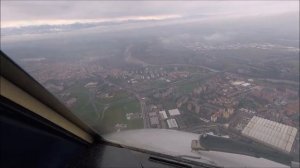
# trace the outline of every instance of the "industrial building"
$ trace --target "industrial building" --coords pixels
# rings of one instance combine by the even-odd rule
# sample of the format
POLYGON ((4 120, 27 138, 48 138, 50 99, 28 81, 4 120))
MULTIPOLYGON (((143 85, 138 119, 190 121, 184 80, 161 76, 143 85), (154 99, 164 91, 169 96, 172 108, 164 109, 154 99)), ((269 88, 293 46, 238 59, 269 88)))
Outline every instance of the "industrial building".
POLYGON ((180 114, 180 113, 178 109, 173 109, 169 110, 170 117, 171 116, 181 115, 180 114))
POLYGON ((161 111, 159 111, 160 118, 163 120, 168 118, 168 117, 165 111, 163 110, 161 111))
POLYGON ((286 153, 290 153, 297 133, 297 128, 286 125, 280 123, 265 119, 260 117, 254 116, 249 122, 243 130, 241 134, 252 139, 256 141, 264 144, 286 153))
POLYGON ((156 112, 151 112, 149 113, 148 113, 150 121, 150 124, 152 128, 158 128, 159 126, 159 120, 156 112))
POLYGON ((156 112, 152 112, 148 113, 149 117, 153 117, 157 116, 156 112))
POLYGON ((157 127, 159 124, 159 122, 158 117, 150 117, 150 122, 151 126, 157 127))
POLYGON ((178 125, 175 119, 168 119, 167 122, 169 128, 178 128, 178 125))

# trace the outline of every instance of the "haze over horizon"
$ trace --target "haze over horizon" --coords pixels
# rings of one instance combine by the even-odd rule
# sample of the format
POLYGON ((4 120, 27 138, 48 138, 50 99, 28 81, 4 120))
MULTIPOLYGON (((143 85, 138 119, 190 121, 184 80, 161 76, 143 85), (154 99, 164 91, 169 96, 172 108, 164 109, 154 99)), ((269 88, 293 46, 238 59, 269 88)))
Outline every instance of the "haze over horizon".
POLYGON ((221 2, 197 1, 184 2, 178 1, 141 1, 143 2, 131 1, 122 2, 104 1, 98 2, 92 1, 88 2, 76 1, 72 1, 72 3, 65 1, 43 1, 39 2, 35 1, 28 1, 24 2, 20 1, 1 1, 1 28, 43 25, 65 25, 77 23, 94 23, 110 21, 142 20, 162 20, 186 17, 197 15, 208 16, 213 16, 221 18, 240 17, 246 17, 250 16, 259 17, 269 15, 283 15, 287 13, 299 13, 299 1, 290 1, 286 2, 276 1, 250 1, 246 2, 232 1, 221 2))

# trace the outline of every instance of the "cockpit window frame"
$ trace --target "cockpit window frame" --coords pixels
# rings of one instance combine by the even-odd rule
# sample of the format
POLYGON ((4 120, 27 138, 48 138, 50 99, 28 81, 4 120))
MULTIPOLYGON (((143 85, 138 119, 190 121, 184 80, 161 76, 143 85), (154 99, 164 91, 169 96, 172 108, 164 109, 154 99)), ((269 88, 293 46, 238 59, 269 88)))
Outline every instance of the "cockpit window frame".
POLYGON ((0 57, 1 62, 0 71, 1 76, 0 80, 1 84, 0 91, 0 95, 18 104, 43 117, 68 131, 89 143, 91 143, 94 141, 94 137, 98 137, 99 135, 95 133, 92 129, 78 118, 64 105, 53 95, 31 76, 27 73, 4 53, 1 50, 0 57))

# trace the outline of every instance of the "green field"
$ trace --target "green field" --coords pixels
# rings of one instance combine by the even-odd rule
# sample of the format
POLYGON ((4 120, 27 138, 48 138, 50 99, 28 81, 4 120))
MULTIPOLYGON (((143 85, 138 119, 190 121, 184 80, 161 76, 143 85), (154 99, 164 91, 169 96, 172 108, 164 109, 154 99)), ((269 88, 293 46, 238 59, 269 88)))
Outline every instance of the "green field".
POLYGON ((134 100, 126 99, 122 99, 124 100, 113 103, 112 104, 105 112, 104 116, 101 122, 97 126, 97 130, 101 132, 110 132, 114 130, 114 127, 117 123, 122 124, 127 124, 127 129, 133 129, 142 128, 143 126, 143 120, 141 119, 127 120, 126 117, 126 113, 135 113, 140 112, 140 105, 138 101, 139 100, 133 99, 134 100))
POLYGON ((113 96, 108 98, 98 98, 97 101, 101 102, 103 104, 109 104, 113 102, 123 101, 121 100, 133 97, 126 92, 127 91, 121 90, 123 91, 118 91, 114 92, 113 96))
POLYGON ((214 74, 204 74, 198 73, 200 74, 196 74, 192 75, 190 79, 189 80, 185 80, 181 82, 179 82, 176 84, 177 88, 177 93, 180 94, 184 94, 191 93, 195 87, 196 88, 198 85, 199 87, 201 83, 206 82, 204 81, 212 75, 214 74))
POLYGON ((187 83, 183 85, 178 86, 177 90, 179 94, 182 94, 191 93, 195 87, 196 88, 198 86, 199 86, 198 82, 193 82, 195 83, 187 83))
MULTIPOLYGON (((89 101, 89 90, 86 88, 85 88, 83 84, 81 84, 79 83, 74 86, 68 89, 67 92, 70 92, 73 98, 74 96, 77 100, 77 101, 73 107, 71 109, 77 116, 85 122, 89 123, 90 124, 94 124, 96 121, 98 113, 95 111, 92 105, 89 101)), ((97 108, 100 110, 102 110, 103 106, 102 108, 101 104, 97 104, 97 108)))
POLYGON ((116 130, 114 127, 117 123, 122 124, 127 124, 127 129, 137 129, 143 127, 143 120, 139 119, 127 120, 126 117, 126 113, 136 113, 142 111, 138 100, 125 91, 115 91, 113 98, 104 98, 100 99, 95 97, 93 92, 95 92, 94 90, 90 90, 84 87, 85 82, 80 82, 82 83, 77 83, 73 86, 67 89, 66 92, 70 92, 72 97, 78 98, 76 102, 71 109, 77 116, 89 125, 101 133, 105 133, 112 132, 116 130))

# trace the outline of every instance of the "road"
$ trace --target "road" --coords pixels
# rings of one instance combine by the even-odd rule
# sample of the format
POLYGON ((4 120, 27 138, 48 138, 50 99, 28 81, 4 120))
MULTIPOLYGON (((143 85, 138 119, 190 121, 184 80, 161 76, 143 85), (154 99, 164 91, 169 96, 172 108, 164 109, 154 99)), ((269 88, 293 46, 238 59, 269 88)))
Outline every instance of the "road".
MULTIPOLYGON (((138 64, 144 66, 182 66, 199 67, 210 71, 216 73, 221 71, 218 71, 218 70, 203 66, 199 65, 178 64, 166 64, 160 65, 148 64, 140 60, 133 57, 131 53, 131 50, 133 46, 131 43, 124 51, 125 61, 129 63, 138 64)), ((135 96, 139 102, 141 109, 142 119, 143 117, 144 128, 150 128, 149 118, 147 114, 147 108, 145 100, 140 96, 137 92, 130 88, 125 88, 122 86, 112 82, 104 78, 103 77, 104 82, 105 82, 116 87, 121 88, 119 89, 124 89, 135 96)), ((174 82, 173 82, 167 87, 169 87, 176 84, 178 81, 174 82)))
MULTIPOLYGON (((199 67, 215 73, 220 72, 219 70, 213 69, 205 66, 197 65, 179 64, 167 64, 159 65, 149 64, 142 61, 132 56, 131 50, 133 46, 132 44, 128 46, 124 52, 125 60, 125 61, 129 63, 138 64, 144 66, 182 66, 199 67)), ((129 88, 126 88, 126 90, 134 95, 139 101, 141 109, 141 111, 144 123, 144 128, 150 128, 149 118, 147 114, 147 107, 145 101, 137 92, 129 88)), ((116 86, 120 88, 124 88, 123 87, 117 84, 113 83, 112 84, 109 80, 109 83, 116 86)), ((176 84, 178 81, 174 82, 173 82, 167 87, 169 87, 176 84)), ((157 87, 156 89, 158 89, 157 87)))
POLYGON ((128 92, 132 94, 136 97, 139 102, 141 110, 142 118, 143 118, 144 128, 150 128, 149 120, 146 114, 147 107, 146 106, 145 100, 143 100, 143 99, 138 93, 133 90, 129 88, 125 88, 122 86, 112 82, 102 77, 103 81, 107 84, 109 84, 116 87, 121 89, 125 89, 128 92))
POLYGON ((95 92, 91 90, 94 90, 90 88, 89 91, 89 101, 88 101, 91 105, 92 103, 92 106, 94 110, 95 111, 97 116, 97 120, 101 119, 100 118, 100 114, 101 116, 100 112, 95 104, 94 99, 95 101, 95 92))
POLYGON ((146 110, 147 112, 147 107, 145 101, 144 99, 143 101, 143 99, 139 97, 140 96, 136 94, 137 97, 140 103, 142 116, 143 118, 144 128, 150 128, 149 120, 146 110))
POLYGON ((206 123, 206 125, 201 125, 185 128, 187 129, 182 129, 181 131, 191 132, 196 133, 201 133, 206 132, 212 129, 217 127, 219 125, 215 123, 206 123))
POLYGON ((159 65, 151 64, 146 64, 149 66, 178 66, 193 67, 197 67, 202 68, 208 70, 212 72, 222 72, 220 71, 219 70, 204 66, 200 65, 196 65, 182 64, 163 64, 159 65))
POLYGON ((254 79, 258 80, 269 81, 267 82, 278 83, 288 84, 297 85, 295 86, 299 85, 299 82, 290 80, 277 79, 263 78, 254 78, 254 79))

